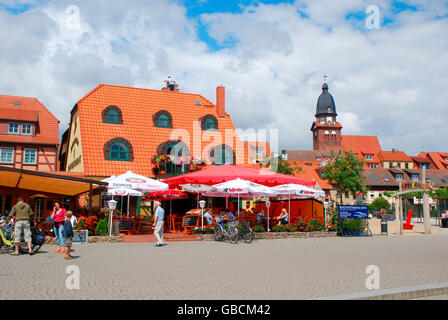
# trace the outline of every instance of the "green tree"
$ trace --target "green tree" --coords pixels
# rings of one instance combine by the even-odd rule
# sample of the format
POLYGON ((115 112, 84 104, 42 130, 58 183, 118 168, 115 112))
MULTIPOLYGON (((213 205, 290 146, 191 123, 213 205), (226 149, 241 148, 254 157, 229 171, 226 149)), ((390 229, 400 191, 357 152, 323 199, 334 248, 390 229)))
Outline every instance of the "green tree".
POLYGON ((429 195, 432 199, 436 200, 438 209, 438 215, 440 219, 440 209, 442 200, 448 199, 448 186, 446 186, 442 188, 438 188, 430 192, 429 191, 429 195))
POLYGON ((283 160, 282 156, 281 155, 275 156, 273 153, 269 158, 265 158, 262 162, 263 163, 268 167, 271 166, 271 170, 276 172, 279 173, 290 175, 294 175, 295 172, 301 172, 303 168, 299 167, 294 167, 291 165, 295 165, 295 162, 291 162, 287 160, 283 160))
POLYGON ((390 204, 386 199, 382 197, 377 197, 369 206, 369 211, 384 209, 388 210, 390 208, 390 204))
POLYGON ((329 163, 325 167, 323 173, 323 178, 333 184, 340 193, 340 202, 343 203, 343 194, 351 193, 355 199, 357 193, 361 193, 365 195, 367 188, 365 178, 362 173, 362 168, 364 164, 364 160, 358 158, 355 154, 345 150, 344 152, 334 155, 329 163))

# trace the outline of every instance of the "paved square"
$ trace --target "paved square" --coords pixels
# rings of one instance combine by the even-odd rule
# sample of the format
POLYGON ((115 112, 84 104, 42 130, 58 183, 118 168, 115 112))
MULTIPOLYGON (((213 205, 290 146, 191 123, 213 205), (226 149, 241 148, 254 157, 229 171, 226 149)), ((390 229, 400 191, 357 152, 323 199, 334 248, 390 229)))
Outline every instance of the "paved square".
POLYGON ((427 235, 379 236, 368 238, 334 238, 259 240, 251 244, 240 243, 235 245, 210 241, 192 242, 172 242, 161 248, 157 248, 151 243, 135 243, 75 245, 73 255, 80 257, 70 261, 63 260, 63 255, 53 253, 55 247, 48 245, 42 247, 41 252, 33 256, 24 255, 20 256, 0 255, 1 266, 0 275, 0 299, 283 299, 304 299, 344 294, 366 292, 365 282, 368 276, 365 272, 367 265, 377 265, 380 269, 380 289, 385 289, 448 281, 448 234, 427 235), (78 266, 80 271, 80 290, 70 290, 66 288, 66 268, 70 265, 78 266))

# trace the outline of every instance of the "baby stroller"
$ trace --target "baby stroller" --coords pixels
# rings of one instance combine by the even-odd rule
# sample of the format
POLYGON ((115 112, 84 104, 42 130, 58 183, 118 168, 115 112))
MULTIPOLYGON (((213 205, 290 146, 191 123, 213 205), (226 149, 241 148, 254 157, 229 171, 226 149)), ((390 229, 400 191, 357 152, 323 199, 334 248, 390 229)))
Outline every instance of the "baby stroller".
POLYGON ((264 225, 266 222, 267 217, 266 216, 263 212, 259 212, 257 215, 256 220, 257 224, 260 225, 264 225))

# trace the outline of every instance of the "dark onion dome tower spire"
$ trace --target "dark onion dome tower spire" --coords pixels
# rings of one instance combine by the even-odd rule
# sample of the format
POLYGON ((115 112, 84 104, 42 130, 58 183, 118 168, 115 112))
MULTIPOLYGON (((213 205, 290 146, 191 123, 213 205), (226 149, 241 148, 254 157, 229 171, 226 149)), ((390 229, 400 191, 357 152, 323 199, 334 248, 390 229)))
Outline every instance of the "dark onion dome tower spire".
POLYGON ((342 125, 335 120, 337 116, 335 103, 333 97, 328 91, 329 86, 325 81, 322 86, 322 92, 317 101, 316 112, 315 116, 316 118, 310 130, 313 132, 313 150, 341 150, 342 137, 341 134, 342 125))
POLYGON ((316 118, 322 116, 332 116, 336 117, 337 116, 335 104, 334 100, 332 96, 328 91, 328 85, 327 83, 323 83, 322 88, 322 92, 318 99, 317 103, 316 112, 316 118))

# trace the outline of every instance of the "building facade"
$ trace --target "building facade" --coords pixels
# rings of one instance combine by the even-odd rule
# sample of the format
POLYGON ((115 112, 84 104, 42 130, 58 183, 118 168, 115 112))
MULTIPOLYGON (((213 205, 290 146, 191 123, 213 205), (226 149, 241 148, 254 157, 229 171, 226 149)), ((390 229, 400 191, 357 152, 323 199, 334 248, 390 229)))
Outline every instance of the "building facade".
MULTIPOLYGON (((249 164, 247 150, 253 150, 253 143, 247 145, 239 138, 230 116, 225 110, 225 88, 219 85, 216 90, 216 105, 199 94, 182 93, 179 89, 171 90, 167 88, 156 90, 100 84, 77 102, 71 112, 70 127, 63 137, 61 152, 61 169, 70 172, 83 172, 86 176, 100 178, 120 174, 129 170, 142 175, 161 178, 188 172, 196 159, 206 164, 249 164), (169 154, 172 161, 163 165, 154 163, 153 158, 169 154), (159 174, 154 170, 159 168, 164 175, 159 174)), ((256 150, 249 161, 252 162, 268 149, 266 145, 256 150)))

